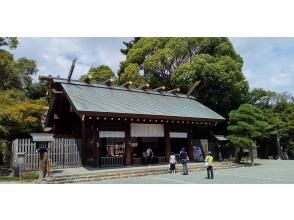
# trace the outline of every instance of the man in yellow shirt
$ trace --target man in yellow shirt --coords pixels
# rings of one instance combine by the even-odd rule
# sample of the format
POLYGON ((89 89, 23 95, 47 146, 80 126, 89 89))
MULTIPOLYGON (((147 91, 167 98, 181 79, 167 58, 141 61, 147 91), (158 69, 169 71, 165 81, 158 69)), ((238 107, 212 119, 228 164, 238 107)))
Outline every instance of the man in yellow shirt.
POLYGON ((212 157, 211 152, 208 152, 207 156, 206 157, 205 162, 209 163, 208 164, 207 169, 207 177, 208 179, 212 179, 214 178, 213 169, 213 155, 212 157))

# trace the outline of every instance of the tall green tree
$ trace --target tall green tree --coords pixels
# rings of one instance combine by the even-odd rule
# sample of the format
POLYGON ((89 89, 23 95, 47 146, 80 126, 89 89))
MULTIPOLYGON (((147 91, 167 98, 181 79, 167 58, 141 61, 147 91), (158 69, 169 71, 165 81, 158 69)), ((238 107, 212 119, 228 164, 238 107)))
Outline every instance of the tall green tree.
POLYGON ((252 105, 248 104, 243 104, 236 110, 234 110, 229 113, 229 123, 228 130, 230 134, 227 137, 230 142, 235 146, 237 146, 241 148, 245 148, 250 150, 251 160, 251 165, 254 165, 254 161, 253 152, 254 142, 259 140, 269 134, 267 133, 269 126, 262 110, 252 105))
POLYGON ((263 111, 267 119, 270 126, 269 132, 273 133, 277 133, 280 138, 280 142, 283 147, 285 152, 288 152, 290 156, 294 157, 294 102, 294 98, 292 94, 286 93, 277 93, 269 90, 265 90, 261 88, 257 88, 259 89, 254 89, 250 92, 249 97, 249 102, 259 108, 263 111))
POLYGON ((202 80, 192 95, 197 96, 199 101, 221 114, 225 116, 233 109, 237 108, 246 101, 248 94, 248 84, 242 72, 243 60, 235 51, 229 39, 225 38, 140 38, 136 43, 131 46, 127 52, 126 60, 123 63, 124 69, 131 64, 137 64, 146 81, 152 88, 164 85, 168 89, 180 87, 182 92, 187 92, 195 81, 202 80))
POLYGON ((19 70, 17 64, 14 60, 14 58, 12 54, 4 50, 0 50, 0 90, 2 90, 14 88, 21 88, 21 82, 19 76, 19 70))
POLYGON ((23 89, 28 90, 31 88, 32 84, 32 80, 31 76, 35 75, 38 71, 36 63, 36 62, 37 61, 28 59, 25 57, 19 58, 16 62, 19 72, 19 76, 22 86, 23 89))
POLYGON ((102 65, 95 67, 91 67, 86 75, 82 75, 80 78, 80 80, 82 80, 86 78, 86 77, 90 77, 92 82, 99 83, 100 83, 110 78, 115 78, 115 74, 114 73, 110 67, 106 65, 102 65))
POLYGON ((143 76, 141 76, 139 72, 139 68, 138 64, 129 64, 124 70, 124 72, 120 75, 119 79, 119 83, 122 84, 128 81, 132 81, 132 87, 134 87, 134 88, 142 86, 144 84, 144 80, 143 76))
POLYGON ((11 49, 15 49, 17 47, 18 43, 18 41, 16 37, 0 37, 0 47, 3 46, 7 46, 11 49))

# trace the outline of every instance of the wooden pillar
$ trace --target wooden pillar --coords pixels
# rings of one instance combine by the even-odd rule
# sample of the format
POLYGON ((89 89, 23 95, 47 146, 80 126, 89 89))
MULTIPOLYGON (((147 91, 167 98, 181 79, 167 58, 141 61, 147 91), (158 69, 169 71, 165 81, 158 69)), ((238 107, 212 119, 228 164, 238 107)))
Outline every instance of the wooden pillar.
POLYGON ((127 166, 132 164, 132 148, 130 144, 130 135, 131 137, 130 132, 130 124, 129 122, 126 126, 125 133, 125 165, 127 166))
POLYGON ((192 146, 193 148, 192 139, 192 129, 190 128, 188 128, 187 137, 187 152, 190 159, 191 160, 192 160, 193 152, 192 146))
POLYGON ((86 163, 85 151, 86 141, 85 126, 85 117, 84 115, 80 116, 82 117, 81 120, 82 127, 81 131, 82 135, 82 141, 81 152, 81 156, 82 164, 85 165, 86 163))
POLYGON ((93 165, 94 167, 98 167, 100 163, 100 158, 99 147, 100 149, 99 132, 97 128, 94 132, 94 139, 92 149, 93 147, 93 165))
POLYGON ((169 126, 165 124, 164 127, 164 131, 165 147, 165 155, 166 161, 169 161, 169 159, 171 152, 171 148, 170 133, 170 128, 169 126))

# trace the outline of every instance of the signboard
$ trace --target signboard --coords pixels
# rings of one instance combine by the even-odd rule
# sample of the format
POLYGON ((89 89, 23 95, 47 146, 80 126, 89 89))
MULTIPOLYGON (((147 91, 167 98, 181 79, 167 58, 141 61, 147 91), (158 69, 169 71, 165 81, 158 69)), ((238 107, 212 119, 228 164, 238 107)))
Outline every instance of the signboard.
POLYGON ((201 162, 204 161, 204 157, 203 150, 201 145, 194 145, 192 149, 193 149, 193 161, 201 162))

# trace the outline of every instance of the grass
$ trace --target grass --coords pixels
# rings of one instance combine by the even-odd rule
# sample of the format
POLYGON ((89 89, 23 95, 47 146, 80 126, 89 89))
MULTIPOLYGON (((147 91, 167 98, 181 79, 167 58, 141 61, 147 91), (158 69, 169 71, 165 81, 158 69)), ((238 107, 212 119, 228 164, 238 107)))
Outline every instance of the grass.
MULTIPOLYGON (((39 177, 38 173, 34 172, 27 172, 23 173, 23 174, 21 178, 22 182, 32 182, 38 179, 39 177)), ((7 182, 11 181, 18 182, 20 181, 20 178, 19 177, 9 176, 0 176, 0 182, 7 182)))

